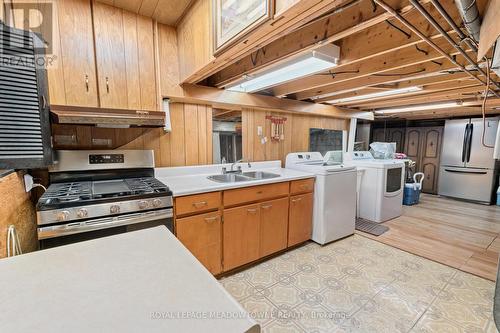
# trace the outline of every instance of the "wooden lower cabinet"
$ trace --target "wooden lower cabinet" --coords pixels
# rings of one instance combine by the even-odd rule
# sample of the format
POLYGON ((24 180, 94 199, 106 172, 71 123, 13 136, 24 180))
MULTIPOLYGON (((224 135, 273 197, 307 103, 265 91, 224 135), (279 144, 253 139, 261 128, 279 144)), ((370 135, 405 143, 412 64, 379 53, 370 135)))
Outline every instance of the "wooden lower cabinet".
POLYGON ((260 258, 260 215, 261 213, 260 204, 256 204, 233 208, 224 210, 223 243, 223 256, 224 260, 223 269, 226 271, 256 260, 260 258))
POLYGON ((222 272, 221 257, 222 248, 221 237, 221 215, 219 211, 211 213, 204 214, 178 219, 176 221, 176 233, 178 238, 203 265, 214 275, 222 272))
POLYGON ((288 219, 288 197, 280 199, 269 201, 260 204, 260 257, 266 256, 284 249, 287 247, 288 219))
POLYGON ((289 221, 288 232, 288 246, 292 246, 311 239, 312 225, 313 201, 313 193, 306 193, 308 194, 298 195, 290 197, 289 221))

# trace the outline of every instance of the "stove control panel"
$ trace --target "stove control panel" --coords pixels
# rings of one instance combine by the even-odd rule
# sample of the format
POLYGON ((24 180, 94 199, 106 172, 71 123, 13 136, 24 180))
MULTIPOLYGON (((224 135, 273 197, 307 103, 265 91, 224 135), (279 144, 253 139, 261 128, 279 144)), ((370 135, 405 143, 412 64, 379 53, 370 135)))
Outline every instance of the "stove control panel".
POLYGON ((111 164, 124 163, 124 154, 93 154, 89 155, 89 164, 111 164))

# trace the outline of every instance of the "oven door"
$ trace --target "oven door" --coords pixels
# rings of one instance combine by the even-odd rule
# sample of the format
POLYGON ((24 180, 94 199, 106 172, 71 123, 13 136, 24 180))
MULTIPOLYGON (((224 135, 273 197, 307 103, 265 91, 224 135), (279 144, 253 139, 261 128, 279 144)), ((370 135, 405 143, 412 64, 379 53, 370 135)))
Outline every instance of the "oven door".
POLYGON ((163 225, 173 232, 173 221, 172 223, 173 212, 172 208, 163 209, 145 212, 135 213, 83 221, 51 226, 38 227, 38 237, 41 249, 49 248, 107 236, 148 228, 163 225))

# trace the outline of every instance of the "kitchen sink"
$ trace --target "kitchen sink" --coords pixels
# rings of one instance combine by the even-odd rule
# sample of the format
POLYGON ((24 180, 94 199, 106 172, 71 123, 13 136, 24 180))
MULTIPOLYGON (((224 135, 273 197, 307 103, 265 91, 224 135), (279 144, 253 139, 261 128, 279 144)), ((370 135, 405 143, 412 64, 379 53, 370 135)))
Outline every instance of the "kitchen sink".
POLYGON ((253 180, 253 179, 243 176, 240 174, 217 174, 219 175, 214 175, 206 177, 208 178, 208 179, 216 182, 225 183, 229 183, 247 181, 253 180))
POLYGON ((280 175, 278 174, 267 172, 257 171, 253 171, 251 172, 245 172, 241 174, 244 175, 244 176, 252 178, 256 180, 266 179, 270 179, 280 177, 280 175))
POLYGON ((272 173, 259 171, 254 171, 250 172, 238 173, 233 173, 213 175, 207 177, 208 179, 216 182, 225 183, 229 183, 249 181, 255 180, 270 179, 280 177, 279 174, 272 173))

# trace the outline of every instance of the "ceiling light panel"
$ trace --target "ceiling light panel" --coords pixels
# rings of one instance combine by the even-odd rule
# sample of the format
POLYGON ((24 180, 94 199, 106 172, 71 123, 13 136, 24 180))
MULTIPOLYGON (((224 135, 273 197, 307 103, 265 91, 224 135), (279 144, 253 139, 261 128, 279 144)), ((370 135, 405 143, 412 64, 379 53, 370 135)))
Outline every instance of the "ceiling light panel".
POLYGON ((422 87, 413 86, 415 87, 402 88, 400 89, 387 90, 379 92, 368 94, 349 97, 337 99, 326 101, 326 103, 335 104, 340 104, 353 101, 358 101, 375 98, 396 95, 401 94, 421 91, 422 87))

